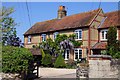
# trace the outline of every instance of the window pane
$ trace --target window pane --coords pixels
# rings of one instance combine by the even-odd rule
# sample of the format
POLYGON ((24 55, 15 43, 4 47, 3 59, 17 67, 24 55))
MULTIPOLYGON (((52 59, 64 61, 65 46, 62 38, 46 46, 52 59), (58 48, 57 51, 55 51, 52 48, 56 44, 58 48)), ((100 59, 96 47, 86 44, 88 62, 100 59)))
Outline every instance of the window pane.
POLYGON ((67 50, 67 59, 69 59, 69 50, 67 50))
POLYGON ((78 33, 76 33, 76 39, 78 39, 78 33))
POLYGON ((79 29, 75 31, 76 37, 76 39, 82 39, 82 31, 83 30, 79 29))
POLYGON ((76 49, 73 51, 78 52, 78 50, 76 49))
POLYGON ((31 42, 31 36, 28 36, 28 42, 31 42))
POLYGON ((79 34, 79 39, 83 38, 82 37, 82 31, 80 29, 79 34))
POLYGON ((46 41, 46 34, 42 34, 42 41, 46 41))
POLYGON ((75 59, 78 59, 78 54, 75 54, 75 59))
POLYGON ((75 59, 78 59, 78 52, 75 52, 75 59))
POLYGON ((82 58, 82 50, 79 50, 79 59, 82 58))
POLYGON ((107 30, 105 33, 105 39, 107 39, 107 30))
POLYGON ((46 35, 44 35, 44 41, 46 41, 46 35))
POLYGON ((104 31, 102 31, 102 39, 104 39, 104 31))

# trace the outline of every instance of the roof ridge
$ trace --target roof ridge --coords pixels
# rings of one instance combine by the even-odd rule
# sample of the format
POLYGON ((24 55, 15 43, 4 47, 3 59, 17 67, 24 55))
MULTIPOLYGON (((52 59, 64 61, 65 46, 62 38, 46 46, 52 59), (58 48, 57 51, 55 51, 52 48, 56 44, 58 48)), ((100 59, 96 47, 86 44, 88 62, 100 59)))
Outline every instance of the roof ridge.
MULTIPOLYGON (((68 16, 64 16, 67 17, 75 15, 87 13, 97 11, 97 10, 100 11, 98 10, 102 8, 98 8, 98 9, 91 10, 84 12, 79 13, 70 15, 68 16)), ((60 20, 56 18, 52 18, 54 19, 45 20, 40 22, 36 22, 36 23, 40 23, 49 21, 54 20, 60 20)))
POLYGON ((98 8, 98 9, 91 10, 84 12, 73 14, 72 14, 68 16, 65 17, 67 17, 75 15, 87 13, 97 11, 97 10, 100 11, 98 10, 102 8, 98 8))
POLYGON ((89 25, 91 22, 92 19, 92 22, 95 17, 101 10, 99 7, 98 9, 92 10, 85 12, 84 12, 77 14, 70 15, 65 17, 61 19, 54 18, 49 20, 44 21, 35 23, 31 28, 26 31, 24 35, 35 34, 45 32, 59 30, 67 29, 74 28, 82 27, 89 26, 89 25), (50 30, 52 27, 53 29, 53 25, 55 27, 54 30, 50 30))
POLYGON ((38 23, 47 22, 55 20, 60 20, 56 18, 52 18, 54 19, 45 20, 40 22, 35 22, 38 23))

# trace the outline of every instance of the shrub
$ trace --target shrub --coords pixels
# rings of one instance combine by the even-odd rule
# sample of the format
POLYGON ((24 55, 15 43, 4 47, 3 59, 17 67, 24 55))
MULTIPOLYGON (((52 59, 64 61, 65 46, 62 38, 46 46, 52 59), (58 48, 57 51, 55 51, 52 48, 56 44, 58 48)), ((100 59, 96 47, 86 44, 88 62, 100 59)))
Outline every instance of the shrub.
POLYGON ((113 59, 114 58, 119 59, 120 57, 120 51, 116 52, 113 51, 114 48, 111 47, 109 51, 109 52, 113 59))
POLYGON ((64 61, 64 59, 62 55, 63 54, 59 54, 59 55, 56 60, 54 66, 54 67, 58 68, 62 68, 67 66, 66 65, 64 61))
POLYGON ((43 49, 39 49, 41 50, 42 58, 46 57, 45 56, 45 53, 43 49))
POLYGON ((29 61, 33 59, 33 57, 31 53, 28 49, 16 47, 10 46, 3 46, 2 49, 2 71, 6 73, 10 72, 11 73, 20 73, 24 71, 28 71, 29 61))
POLYGON ((120 59, 120 51, 116 53, 113 57, 114 58, 120 59))
POLYGON ((73 69, 77 68, 76 67, 76 62, 71 59, 67 61, 69 62, 66 64, 66 68, 73 69))
POLYGON ((48 67, 52 65, 52 56, 49 54, 45 54, 44 58, 42 58, 42 63, 43 65, 48 67))

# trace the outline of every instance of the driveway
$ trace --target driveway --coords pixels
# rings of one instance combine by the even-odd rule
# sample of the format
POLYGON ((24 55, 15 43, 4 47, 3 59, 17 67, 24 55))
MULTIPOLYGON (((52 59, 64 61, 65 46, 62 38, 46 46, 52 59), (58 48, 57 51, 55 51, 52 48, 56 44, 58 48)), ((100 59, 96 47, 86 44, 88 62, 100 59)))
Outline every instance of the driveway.
POLYGON ((39 68, 39 77, 44 78, 76 78, 76 69, 70 69, 56 68, 39 68))

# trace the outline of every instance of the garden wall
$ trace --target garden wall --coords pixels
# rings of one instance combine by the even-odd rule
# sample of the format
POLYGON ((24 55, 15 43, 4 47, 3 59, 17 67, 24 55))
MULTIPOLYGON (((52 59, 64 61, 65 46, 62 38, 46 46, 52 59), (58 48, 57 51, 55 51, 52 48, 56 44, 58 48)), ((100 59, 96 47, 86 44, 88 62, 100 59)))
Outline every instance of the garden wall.
POLYGON ((90 57, 89 64, 89 79, 92 78, 115 78, 113 79, 117 78, 118 79, 119 78, 120 80, 120 60, 116 60, 112 59, 111 58, 110 56, 102 55, 95 55, 91 56, 88 57, 90 57))

